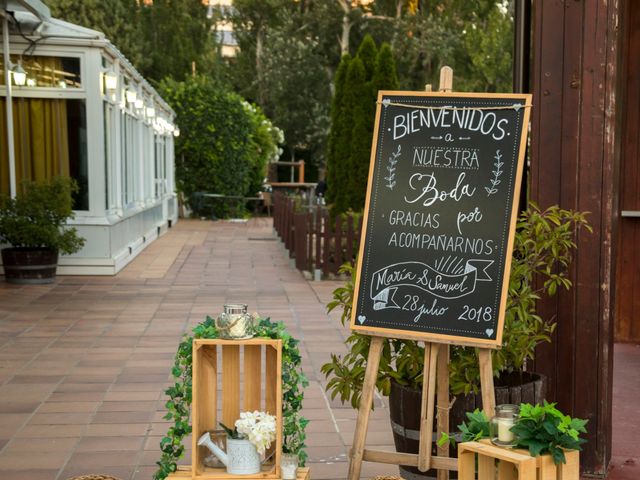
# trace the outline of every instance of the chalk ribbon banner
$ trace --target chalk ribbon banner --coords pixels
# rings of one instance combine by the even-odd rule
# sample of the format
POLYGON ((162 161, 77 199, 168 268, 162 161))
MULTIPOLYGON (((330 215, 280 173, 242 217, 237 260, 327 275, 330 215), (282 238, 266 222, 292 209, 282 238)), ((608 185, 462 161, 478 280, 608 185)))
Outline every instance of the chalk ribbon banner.
POLYGON ((394 299, 397 295, 400 299, 403 292, 410 292, 416 289, 441 299, 455 299, 474 293, 478 281, 492 281, 491 277, 485 270, 495 262, 493 260, 471 259, 466 262, 464 271, 458 274, 444 273, 429 265, 419 262, 404 262, 388 266, 375 272, 372 277, 370 297, 374 302, 374 310, 380 310, 388 308, 402 308, 394 299))

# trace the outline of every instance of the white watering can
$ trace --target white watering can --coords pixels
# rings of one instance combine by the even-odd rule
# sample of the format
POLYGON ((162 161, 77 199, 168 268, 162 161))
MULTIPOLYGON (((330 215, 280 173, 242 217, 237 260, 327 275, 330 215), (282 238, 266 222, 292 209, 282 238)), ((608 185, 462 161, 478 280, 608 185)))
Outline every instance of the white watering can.
POLYGON ((246 439, 237 439, 227 438, 227 452, 225 452, 212 441, 209 432, 205 432, 198 440, 198 445, 207 447, 226 467, 229 474, 246 475, 259 473, 261 469, 261 459, 254 445, 246 439))

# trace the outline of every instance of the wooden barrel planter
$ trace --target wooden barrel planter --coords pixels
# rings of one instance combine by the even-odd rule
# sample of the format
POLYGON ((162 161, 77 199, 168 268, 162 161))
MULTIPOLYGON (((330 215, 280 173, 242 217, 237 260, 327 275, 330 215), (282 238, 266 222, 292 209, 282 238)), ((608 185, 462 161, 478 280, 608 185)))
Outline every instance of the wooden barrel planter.
MULTIPOLYGON (((396 451, 417 454, 419 446, 420 417, 422 392, 399 384, 392 380, 389 402, 390 417, 396 451)), ((520 372, 504 375, 495 381, 496 404, 542 403, 546 394, 546 380, 544 376, 535 373, 525 372, 520 372)), ((466 420, 465 413, 482 407, 482 399, 480 394, 457 395, 449 414, 449 432, 457 432, 457 426, 466 420)), ((400 473, 403 478, 409 480, 431 479, 436 477, 436 471, 432 470, 422 473, 416 467, 400 466, 400 473)), ((433 455, 437 455, 436 448, 436 431, 433 435, 433 455)), ((454 457, 458 454, 453 446, 450 450, 450 456, 454 457)), ((456 472, 450 472, 450 478, 457 478, 456 472)))
POLYGON ((18 248, 12 247, 2 249, 2 259, 5 278, 8 283, 19 284, 46 284, 55 282, 58 257, 58 251, 44 248, 18 248))

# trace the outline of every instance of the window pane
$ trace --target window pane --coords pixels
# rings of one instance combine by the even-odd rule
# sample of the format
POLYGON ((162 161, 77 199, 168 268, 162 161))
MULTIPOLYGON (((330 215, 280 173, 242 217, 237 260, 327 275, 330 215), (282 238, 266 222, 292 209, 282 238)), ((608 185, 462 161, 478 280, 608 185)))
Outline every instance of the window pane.
MULTIPOLYGON (((21 60, 21 64, 27 74, 27 87, 70 88, 81 88, 80 59, 75 57, 24 56, 21 60)), ((0 55, 0 71, 4 71, 3 59, 0 55)), ((11 56, 12 63, 18 63, 18 56, 11 56)), ((4 74, 0 79, 0 85, 4 85, 4 74)))
MULTIPOLYGON (((80 190, 74 197, 74 210, 88 210, 88 171, 86 113, 84 100, 27 98, 13 98, 15 157, 17 186, 24 179, 43 181, 55 176, 70 176, 78 182, 80 190)), ((2 153, 1 158, 0 172, 8 172, 8 157, 2 153)), ((0 109, 5 110, 5 98, 0 96, 0 109)), ((4 173, 0 176, 5 177, 4 173)))

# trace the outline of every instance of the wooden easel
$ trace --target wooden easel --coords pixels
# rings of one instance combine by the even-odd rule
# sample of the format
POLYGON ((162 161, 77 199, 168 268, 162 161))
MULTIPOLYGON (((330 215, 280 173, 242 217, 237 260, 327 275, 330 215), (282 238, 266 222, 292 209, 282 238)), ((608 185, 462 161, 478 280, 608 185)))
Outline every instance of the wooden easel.
MULTIPOLYGON (((424 361, 419 448, 418 455, 412 454, 366 449, 365 445, 369 419, 379 364, 385 337, 379 336, 372 336, 351 453, 347 480, 360 480, 362 461, 413 466, 424 472, 433 468, 438 470, 438 480, 448 480, 448 471, 457 471, 457 459, 448 457, 448 446, 438 448, 438 456, 432 456, 432 436, 434 421, 434 410, 437 395, 438 419, 437 424, 438 438, 442 432, 448 431, 449 389, 449 345, 431 342, 424 342, 424 361)), ((495 414, 495 398, 491 354, 491 348, 481 347, 479 351, 479 364, 483 409, 490 418, 495 414)), ((440 74, 440 92, 452 92, 453 72, 450 67, 442 67, 440 74)), ((403 339, 421 341, 404 333, 403 339)), ((427 85, 426 90, 431 92, 431 86, 427 85)))

